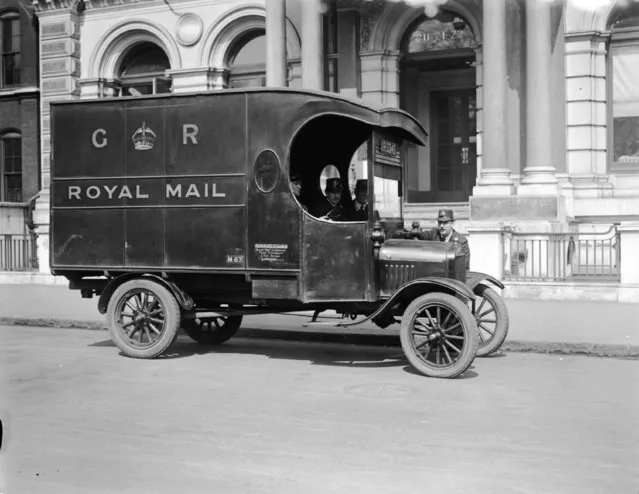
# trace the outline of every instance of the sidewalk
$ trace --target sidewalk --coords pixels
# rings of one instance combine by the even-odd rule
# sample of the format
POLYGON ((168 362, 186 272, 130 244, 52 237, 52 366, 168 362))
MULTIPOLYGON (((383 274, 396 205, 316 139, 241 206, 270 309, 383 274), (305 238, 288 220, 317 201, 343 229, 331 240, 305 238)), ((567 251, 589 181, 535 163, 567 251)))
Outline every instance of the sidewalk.
MULTIPOLYGON (((507 298, 506 303, 509 309, 510 331, 503 349, 509 351, 530 351, 548 353, 582 353, 605 356, 628 356, 639 357, 639 304, 624 304, 612 302, 533 300, 507 298)), ((52 327, 71 327, 97 329, 104 329, 106 318, 97 311, 97 298, 83 299, 78 291, 73 291, 64 286, 52 285, 8 284, 0 286, 0 325, 34 325, 52 327)), ((249 316, 244 318, 241 334, 247 336, 312 340, 397 344, 398 325, 383 330, 370 323, 350 329, 341 329, 328 326, 302 327, 309 319, 310 313, 298 313, 289 315, 272 315, 249 316)), ((339 315, 327 311, 321 320, 332 321, 339 315)))

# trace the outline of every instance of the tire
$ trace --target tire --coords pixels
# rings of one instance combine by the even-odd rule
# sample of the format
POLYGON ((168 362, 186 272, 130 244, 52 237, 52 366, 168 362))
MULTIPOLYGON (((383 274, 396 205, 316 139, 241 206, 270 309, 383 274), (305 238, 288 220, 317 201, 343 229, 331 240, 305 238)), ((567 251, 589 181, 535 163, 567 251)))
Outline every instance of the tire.
POLYGON ((478 334, 475 320, 468 306, 454 296, 442 293, 430 293, 416 298, 406 309, 402 318, 400 334, 403 351, 414 368, 426 376, 440 378, 454 378, 465 372, 473 362, 478 348, 478 334), (432 330, 433 322, 436 327, 432 330), (418 317, 423 320, 417 322, 418 317), (426 353, 421 350, 427 348, 426 353))
POLYGON ((506 305, 502 297, 493 289, 485 285, 479 285, 475 287, 474 292, 476 296, 474 316, 478 327, 479 341, 477 356, 482 357, 489 356, 499 349, 504 342, 507 336, 509 328, 509 317, 506 305))
POLYGON ((236 334, 242 323, 243 315, 238 316, 230 316, 224 317, 220 316, 206 317, 197 317, 183 320, 182 328, 188 336, 198 343, 205 345, 220 345, 227 341, 236 334))
POLYGON ((157 357, 165 352, 177 338, 181 316, 181 312, 176 299, 169 290, 157 282, 146 279, 136 279, 124 283, 115 290, 109 302, 107 310, 107 320, 110 334, 113 341, 116 345, 126 356, 136 358, 149 359, 157 357))

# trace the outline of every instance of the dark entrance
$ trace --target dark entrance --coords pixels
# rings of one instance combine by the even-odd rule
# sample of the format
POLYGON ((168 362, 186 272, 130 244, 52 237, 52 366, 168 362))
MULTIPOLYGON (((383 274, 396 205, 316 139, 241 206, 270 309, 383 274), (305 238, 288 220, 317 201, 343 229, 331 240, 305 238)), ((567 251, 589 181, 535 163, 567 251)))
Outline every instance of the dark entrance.
POLYGON ((477 42, 469 23, 456 12, 441 10, 434 18, 420 16, 407 31, 402 43, 402 56, 400 70, 400 106, 418 118, 430 134, 428 148, 409 147, 406 154, 405 197, 407 203, 451 203, 468 201, 476 181, 476 90, 477 84, 475 63, 476 59, 477 42))
POLYGON ((432 195, 433 202, 459 202, 468 201, 475 183, 477 171, 476 128, 476 93, 474 89, 447 91, 432 91, 431 96, 432 121, 431 130, 431 162, 435 166, 431 166, 433 188, 432 195))

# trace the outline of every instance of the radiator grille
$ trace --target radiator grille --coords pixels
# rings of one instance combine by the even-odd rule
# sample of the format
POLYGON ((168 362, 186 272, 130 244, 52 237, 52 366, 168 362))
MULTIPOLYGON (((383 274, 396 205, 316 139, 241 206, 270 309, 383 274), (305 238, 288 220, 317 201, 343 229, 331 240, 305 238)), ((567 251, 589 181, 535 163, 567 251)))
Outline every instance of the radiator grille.
POLYGON ((394 291, 405 283, 416 278, 416 270, 414 264, 402 263, 385 263, 382 273, 382 289, 385 291, 394 291))

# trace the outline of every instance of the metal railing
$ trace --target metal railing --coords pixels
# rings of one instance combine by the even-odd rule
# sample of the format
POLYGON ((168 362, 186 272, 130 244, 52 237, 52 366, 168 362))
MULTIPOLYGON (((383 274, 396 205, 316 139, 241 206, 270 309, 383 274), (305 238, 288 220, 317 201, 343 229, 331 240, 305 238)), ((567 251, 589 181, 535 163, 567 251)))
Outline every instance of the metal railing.
POLYGON ((38 269, 37 247, 35 234, 0 234, 0 271, 34 271, 38 269))
POLYGON ((574 281, 581 280, 620 281, 620 235, 614 225, 606 232, 532 233, 508 232, 505 240, 506 262, 504 279, 516 281, 574 281))

